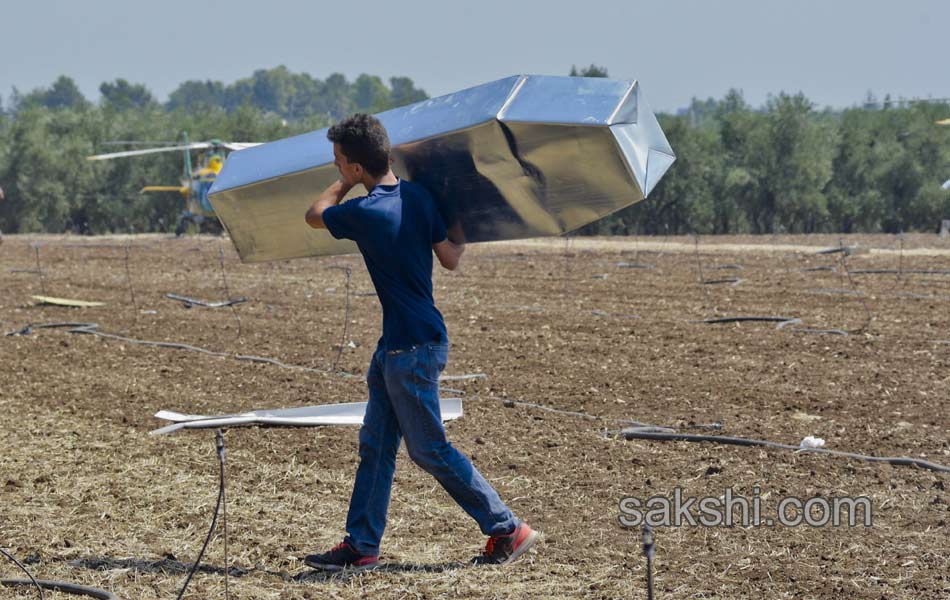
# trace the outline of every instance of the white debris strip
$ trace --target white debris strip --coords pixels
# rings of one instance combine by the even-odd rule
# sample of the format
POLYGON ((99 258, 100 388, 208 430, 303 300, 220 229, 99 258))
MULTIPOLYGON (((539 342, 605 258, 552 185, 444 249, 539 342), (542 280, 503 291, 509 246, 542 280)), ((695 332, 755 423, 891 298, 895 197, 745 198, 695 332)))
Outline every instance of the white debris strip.
MULTIPOLYGON (((170 425, 151 431, 150 435, 170 433, 182 429, 211 428, 229 428, 247 426, 294 427, 303 427, 361 425, 367 406, 366 402, 320 405, 281 409, 264 409, 235 414, 212 416, 183 414, 174 411, 162 410, 155 414, 156 418, 174 422, 170 425)), ((462 401, 457 398, 440 399, 440 409, 443 422, 457 419, 463 416, 462 401)))

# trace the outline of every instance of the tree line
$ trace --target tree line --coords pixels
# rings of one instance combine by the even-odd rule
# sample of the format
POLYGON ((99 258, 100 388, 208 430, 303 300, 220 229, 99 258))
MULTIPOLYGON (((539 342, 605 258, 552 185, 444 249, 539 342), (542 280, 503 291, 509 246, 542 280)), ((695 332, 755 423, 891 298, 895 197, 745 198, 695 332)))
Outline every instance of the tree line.
MULTIPOLYGON (((582 229, 583 234, 777 233, 931 231, 950 216, 950 191, 940 187, 950 176, 950 128, 935 123, 950 116, 950 103, 877 101, 871 96, 861 106, 841 110, 819 109, 803 95, 777 94, 761 107, 751 107, 735 89, 720 99, 697 100, 676 114, 657 115, 678 159, 648 199, 582 229)), ((0 202, 0 230, 11 232, 60 232, 67 228, 95 233, 173 230, 182 208, 181 198, 171 193, 141 197, 137 192, 145 185, 175 185, 182 172, 182 154, 168 153, 132 159, 90 163, 85 156, 127 148, 110 141, 175 141, 186 130, 191 140, 269 141, 321 128, 355 111, 378 112, 428 98, 408 77, 381 78, 364 74, 351 81, 336 73, 322 80, 278 66, 226 85, 218 81, 186 81, 160 103, 144 85, 119 79, 101 84, 98 102, 87 100, 70 77, 62 76, 46 88, 13 93, 6 105, 0 104, 0 184, 7 197, 0 202)), ((606 68, 571 68, 571 75, 607 76, 606 68)))
POLYGON ((5 111, 0 104, 0 183, 6 198, 0 202, 0 230, 8 232, 60 232, 66 229, 91 233, 161 231, 174 230, 183 206, 180 196, 171 193, 140 196, 139 191, 144 185, 177 185, 184 169, 183 154, 175 152, 101 162, 88 162, 87 155, 137 148, 141 146, 113 144, 117 141, 180 142, 185 131, 191 141, 265 142, 320 129, 353 112, 377 112, 429 98, 409 77, 390 77, 388 85, 376 76, 364 74, 351 81, 337 73, 323 80, 282 67, 260 70, 227 86, 218 81, 186 81, 173 91, 165 103, 158 102, 146 86, 121 79, 101 84, 98 102, 87 100, 72 79, 63 75, 49 86, 22 94, 15 89, 5 111))
POLYGON ((858 108, 818 110, 803 94, 780 94, 769 99, 763 108, 751 108, 739 92, 734 90, 721 99, 696 100, 678 115, 659 115, 660 122, 678 159, 648 199, 584 229, 587 234, 678 234, 868 232, 936 231, 942 219, 950 219, 950 192, 941 185, 950 178, 950 128, 935 123, 950 116, 950 103, 877 101, 871 98, 858 108))

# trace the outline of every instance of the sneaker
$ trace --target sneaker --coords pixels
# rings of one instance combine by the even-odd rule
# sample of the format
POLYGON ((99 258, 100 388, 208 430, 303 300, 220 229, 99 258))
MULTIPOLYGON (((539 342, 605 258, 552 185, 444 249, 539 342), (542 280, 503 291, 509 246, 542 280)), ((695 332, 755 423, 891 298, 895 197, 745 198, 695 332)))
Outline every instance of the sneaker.
POLYGON ((378 565, 378 555, 361 555, 348 543, 344 541, 333 547, 329 552, 305 556, 304 563, 311 568, 324 571, 340 571, 346 569, 364 570, 373 568, 378 565))
POLYGON ((472 563, 478 565, 485 564, 506 565, 514 561, 527 551, 537 541, 538 533, 534 531, 525 523, 520 523, 512 533, 505 535, 489 537, 485 550, 479 555, 472 559, 472 563))

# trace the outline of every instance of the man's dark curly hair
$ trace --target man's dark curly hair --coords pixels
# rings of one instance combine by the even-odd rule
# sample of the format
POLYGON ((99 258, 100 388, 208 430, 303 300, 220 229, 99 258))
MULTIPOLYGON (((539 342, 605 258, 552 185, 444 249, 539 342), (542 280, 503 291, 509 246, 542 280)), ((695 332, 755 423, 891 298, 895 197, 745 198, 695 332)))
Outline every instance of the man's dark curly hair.
POLYGON ((390 144, 387 132, 381 122, 373 116, 361 113, 357 113, 330 127, 326 137, 332 142, 340 145, 341 151, 348 161, 358 163, 373 177, 380 177, 386 174, 390 167, 390 144))

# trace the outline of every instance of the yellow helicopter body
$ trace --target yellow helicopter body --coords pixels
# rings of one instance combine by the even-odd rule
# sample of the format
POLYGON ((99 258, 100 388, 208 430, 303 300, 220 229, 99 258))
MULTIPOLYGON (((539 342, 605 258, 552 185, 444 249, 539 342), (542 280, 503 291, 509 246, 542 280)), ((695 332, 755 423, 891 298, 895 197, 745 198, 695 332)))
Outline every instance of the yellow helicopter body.
MULTIPOLYGON (((180 194, 186 205, 176 229, 176 234, 181 236, 190 221, 194 223, 200 228, 206 219, 210 219, 209 223, 217 224, 213 208, 208 200, 208 192, 224 165, 226 150, 238 150, 257 145, 256 143, 234 143, 215 140, 204 142, 188 143, 186 134, 184 134, 184 143, 180 145, 119 152, 90 156, 88 160, 104 160, 170 151, 184 151, 184 164, 183 175, 180 186, 152 185, 143 187, 139 193, 163 193, 174 192, 180 194), (190 151, 195 149, 203 151, 198 160, 198 168, 193 168, 190 151)), ((133 144, 137 142, 116 142, 133 144)))

